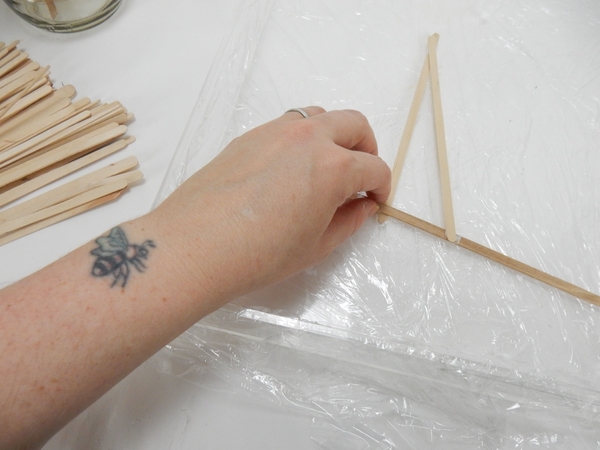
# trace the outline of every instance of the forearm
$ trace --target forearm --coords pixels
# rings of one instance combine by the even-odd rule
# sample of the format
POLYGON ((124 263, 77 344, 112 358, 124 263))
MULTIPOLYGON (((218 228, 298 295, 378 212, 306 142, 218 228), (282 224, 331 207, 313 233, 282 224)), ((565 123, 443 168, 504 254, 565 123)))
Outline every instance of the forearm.
POLYGON ((309 107, 310 119, 293 112, 252 130, 232 142, 213 161, 191 177, 152 213, 111 231, 45 269, 0 292, 0 442, 0 448, 35 448, 152 354, 204 316, 236 297, 278 282, 322 261, 376 211, 376 203, 385 201, 390 191, 390 169, 377 155, 376 141, 365 117, 354 111, 325 112, 319 107, 309 107), (356 198, 356 192, 367 192, 368 198, 356 198))
POLYGON ((0 379, 0 421, 2 428, 0 435, 0 448, 11 448, 3 439, 13 438, 13 442, 39 444, 49 437, 151 355, 225 300, 206 293, 201 273, 192 273, 178 233, 173 233, 151 214, 120 227, 131 245, 139 245, 151 239, 155 247, 148 247, 147 259, 141 258, 132 247, 123 255, 101 258, 91 252, 99 247, 94 241, 71 253, 48 267, 0 292, 0 379), (94 270, 95 264, 104 268, 94 270))

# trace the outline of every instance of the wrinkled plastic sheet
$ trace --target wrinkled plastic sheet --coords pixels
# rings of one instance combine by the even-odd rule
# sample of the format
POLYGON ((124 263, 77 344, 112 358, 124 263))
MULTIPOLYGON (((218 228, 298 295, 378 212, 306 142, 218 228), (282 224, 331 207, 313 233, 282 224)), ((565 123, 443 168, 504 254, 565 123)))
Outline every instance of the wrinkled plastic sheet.
MULTIPOLYGON (((600 308, 391 219, 382 224, 373 219, 324 263, 283 283, 244 297, 201 321, 154 358, 159 370, 203 385, 219 379, 222 388, 313 415, 315 441, 325 448, 371 449, 398 448, 600 448, 600 308)), ((207 163, 233 138, 293 107, 316 104, 328 109, 351 108, 364 112, 375 130, 381 156, 392 166, 426 51, 426 36, 439 32, 438 58, 457 233, 595 293, 600 292, 600 33, 600 4, 592 1, 467 1, 266 0, 246 3, 207 80, 156 202, 161 201, 198 169, 207 163)), ((426 92, 393 206, 443 227, 443 220, 430 91, 426 92)))

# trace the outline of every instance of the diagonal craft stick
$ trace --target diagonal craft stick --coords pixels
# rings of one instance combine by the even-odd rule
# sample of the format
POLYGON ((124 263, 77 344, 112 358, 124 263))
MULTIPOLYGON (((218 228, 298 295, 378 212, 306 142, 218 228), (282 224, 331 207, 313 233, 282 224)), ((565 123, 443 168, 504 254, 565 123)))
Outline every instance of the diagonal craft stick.
MULTIPOLYGON (((423 98, 428 78, 431 78, 431 83, 434 117, 442 196, 444 218, 448 239, 452 242, 457 240, 452 201, 450 181, 441 98, 438 68, 436 52, 439 34, 435 33, 428 38, 428 52, 418 81, 392 171, 391 184, 391 193, 385 204, 391 206, 395 194, 418 114, 423 98)), ((385 222, 387 216, 379 214, 379 223, 385 222)))
MULTIPOLYGON (((419 111, 424 96, 425 90, 429 76, 429 57, 426 56, 417 84, 401 140, 398 149, 392 172, 390 195, 385 203, 387 205, 392 206, 392 204, 406 157, 408 149, 419 111)), ((386 220, 387 216, 379 215, 379 222, 382 223, 386 220)))
MULTIPOLYGON (((523 263, 465 238, 462 237, 454 242, 457 246, 461 247, 521 273, 558 289, 573 296, 589 302, 600 307, 600 296, 523 263)), ((381 204, 378 213, 387 215, 435 236, 439 238, 450 242, 443 229, 423 220, 387 205, 381 204)))
POLYGON ((442 110, 440 86, 436 50, 439 37, 437 33, 429 37, 428 42, 428 51, 430 70, 433 105, 434 116, 439 165, 440 177, 442 192, 442 200, 446 232, 449 241, 454 242, 457 240, 452 201, 448 162, 446 147, 445 132, 442 110))

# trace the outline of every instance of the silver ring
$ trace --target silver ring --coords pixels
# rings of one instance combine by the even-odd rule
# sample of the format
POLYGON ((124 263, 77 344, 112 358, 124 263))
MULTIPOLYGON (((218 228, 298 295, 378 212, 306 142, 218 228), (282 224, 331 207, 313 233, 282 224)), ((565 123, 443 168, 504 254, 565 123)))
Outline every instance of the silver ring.
POLYGON ((284 113, 292 112, 296 112, 299 113, 305 118, 309 118, 309 116, 307 112, 300 108, 293 108, 288 110, 284 113))

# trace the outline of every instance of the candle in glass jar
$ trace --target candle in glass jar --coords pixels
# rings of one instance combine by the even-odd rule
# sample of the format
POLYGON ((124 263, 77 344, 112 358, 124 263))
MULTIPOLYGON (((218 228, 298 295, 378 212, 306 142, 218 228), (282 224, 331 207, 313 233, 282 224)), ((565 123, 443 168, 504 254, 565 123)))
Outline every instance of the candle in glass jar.
POLYGON ((87 29, 104 21, 114 13, 120 4, 122 0, 4 0, 8 5, 23 18, 36 26, 57 32, 69 32, 87 29))
POLYGON ((47 20, 62 21, 77 21, 93 15, 104 8, 111 0, 45 0, 41 1, 37 0, 29 0, 28 3, 32 3, 32 6, 37 9, 38 15, 47 20))

